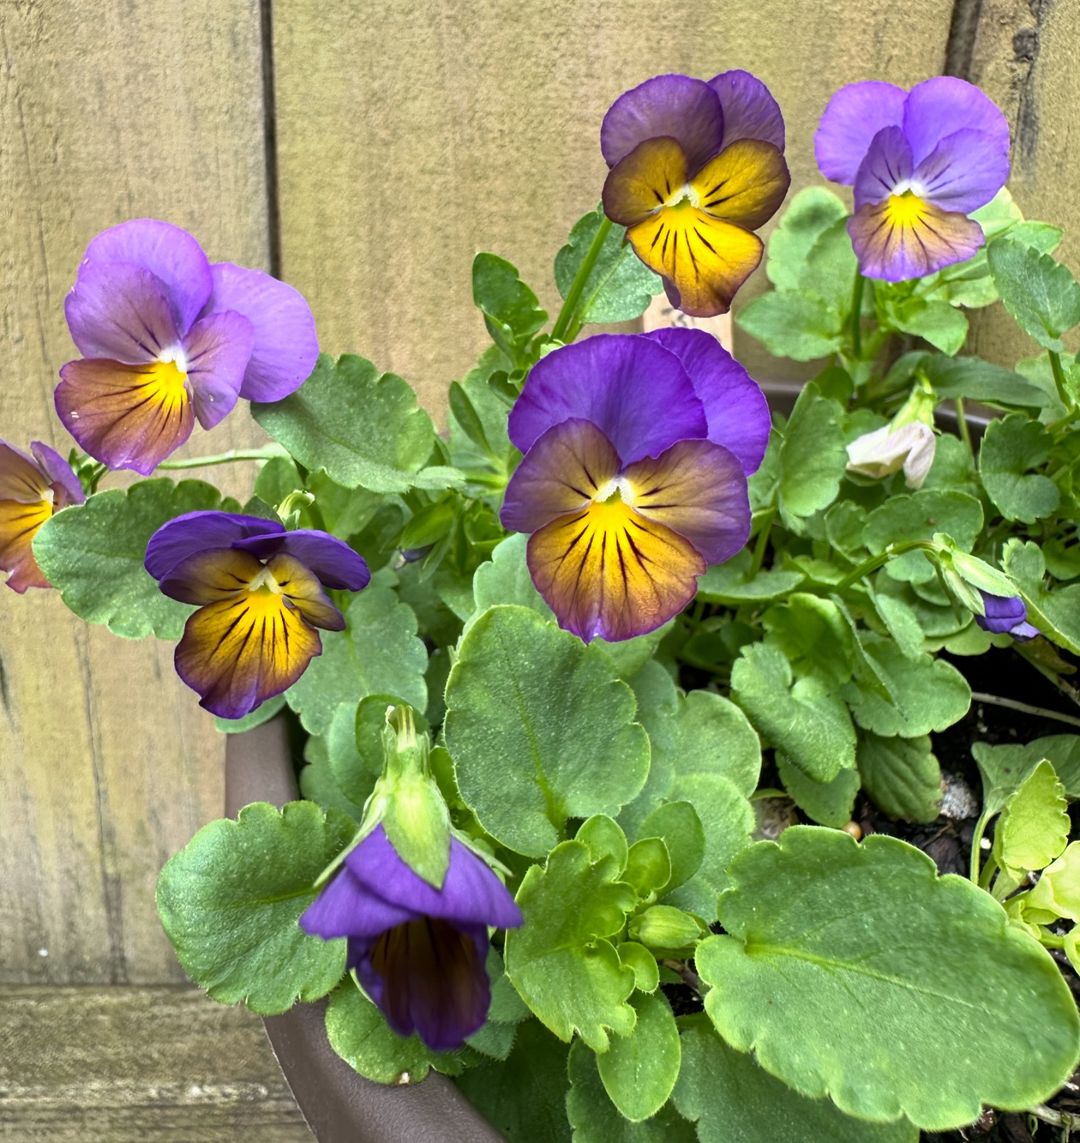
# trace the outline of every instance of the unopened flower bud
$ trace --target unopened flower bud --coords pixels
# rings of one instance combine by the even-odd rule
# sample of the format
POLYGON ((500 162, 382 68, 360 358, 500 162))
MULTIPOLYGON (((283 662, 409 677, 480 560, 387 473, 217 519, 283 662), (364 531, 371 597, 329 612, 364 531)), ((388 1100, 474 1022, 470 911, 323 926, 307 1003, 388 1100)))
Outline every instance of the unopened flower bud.
POLYGON ((693 946, 705 935, 706 931, 700 922, 693 916, 673 906, 654 905, 632 919, 629 926, 630 938, 657 952, 674 953, 693 946))
POLYGON ((914 421, 900 427, 886 426, 861 436, 847 446, 848 458, 847 471, 873 478, 882 478, 903 469, 907 487, 917 489, 922 486, 933 463, 936 447, 936 437, 931 426, 921 421, 914 421))

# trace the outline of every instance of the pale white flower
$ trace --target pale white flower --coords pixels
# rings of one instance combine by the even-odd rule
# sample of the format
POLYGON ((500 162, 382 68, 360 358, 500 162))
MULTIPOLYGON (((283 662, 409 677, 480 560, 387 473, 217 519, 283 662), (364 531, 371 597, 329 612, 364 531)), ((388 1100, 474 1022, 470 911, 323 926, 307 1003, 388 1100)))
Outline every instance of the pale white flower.
POLYGON ((847 471, 873 478, 881 478, 903 469, 907 486, 915 490, 921 487, 933 463, 936 446, 936 437, 932 427, 921 421, 912 421, 898 428, 886 426, 861 436, 847 446, 848 458, 847 471))

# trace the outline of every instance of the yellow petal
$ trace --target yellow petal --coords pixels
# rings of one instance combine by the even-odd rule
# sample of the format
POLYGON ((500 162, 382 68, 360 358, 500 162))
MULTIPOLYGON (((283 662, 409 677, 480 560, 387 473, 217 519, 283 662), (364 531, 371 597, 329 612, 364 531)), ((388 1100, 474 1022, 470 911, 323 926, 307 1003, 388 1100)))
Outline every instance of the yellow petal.
POLYGON ((605 213, 614 221, 627 226, 638 222, 663 205, 675 194, 685 188, 689 176, 686 157, 680 145, 671 137, 659 137, 644 141, 614 167, 609 174, 603 190, 603 202, 605 213))
POLYGON ((735 142, 707 163, 693 178, 690 186, 697 198, 697 205, 715 218, 735 223, 749 230, 755 230, 771 218, 784 199, 791 180, 784 157, 774 145, 753 139, 743 139, 735 142))

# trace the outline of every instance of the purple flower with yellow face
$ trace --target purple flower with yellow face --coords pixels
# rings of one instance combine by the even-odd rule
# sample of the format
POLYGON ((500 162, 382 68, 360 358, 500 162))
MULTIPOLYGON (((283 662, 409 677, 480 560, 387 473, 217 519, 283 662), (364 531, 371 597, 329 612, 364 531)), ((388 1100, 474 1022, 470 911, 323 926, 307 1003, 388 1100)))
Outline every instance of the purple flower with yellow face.
POLYGON ((38 567, 32 551, 32 541, 40 527, 57 511, 71 504, 82 504, 85 499, 80 483, 69 465, 52 449, 41 442, 32 442, 30 455, 0 440, 0 570, 8 572, 7 586, 22 594, 28 587, 47 588, 51 586, 38 567))
POLYGON ((417 1034, 432 1050, 445 1051, 457 1048, 485 1022, 490 1004, 490 986, 485 966, 489 943, 488 927, 513 928, 522 925, 522 915, 506 888, 485 862, 456 838, 450 838, 449 864, 441 890, 431 886, 401 860, 380 824, 346 856, 344 865, 299 919, 304 931, 325 939, 348 938, 347 965, 398 1035, 417 1034))
POLYGON ((726 312, 736 291, 760 262, 764 244, 753 232, 774 214, 786 194, 790 179, 784 156, 784 124, 779 108, 764 83, 743 70, 721 73, 708 82, 677 74, 654 77, 620 96, 605 115, 601 130, 601 150, 610 170, 602 193, 605 214, 627 228, 627 239, 640 259, 662 277, 671 303, 690 315, 709 316, 726 312))
POLYGON ((508 485, 500 519, 508 529, 531 533, 526 553, 533 582, 562 625, 586 641, 598 636, 613 642, 656 629, 688 604, 696 592, 696 579, 708 566, 727 560, 747 542, 750 524, 747 479, 760 465, 771 429, 768 408, 759 387, 711 335, 699 330, 665 329, 646 335, 600 335, 557 349, 534 366, 509 418, 509 437, 525 455, 508 485))
POLYGON ((991 634, 1009 634, 1015 641, 1026 642, 1040 635, 1039 630, 1027 621, 1027 612, 1025 602, 1018 596, 1000 596, 978 589, 985 609, 984 614, 974 616, 977 625, 991 634))
POLYGON ((113 469, 129 468, 146 475, 190 436, 196 419, 207 430, 217 424, 241 398, 266 402, 278 400, 292 392, 311 374, 318 352, 313 316, 300 293, 262 272, 225 263, 211 264, 193 236, 166 222, 140 218, 100 233, 89 245, 64 307, 71 335, 83 358, 63 366, 54 404, 63 423, 84 450, 113 469))
POLYGON ((934 77, 907 91, 887 83, 874 81, 851 84, 837 91, 829 102, 815 136, 815 152, 822 174, 837 182, 854 186, 855 213, 847 225, 863 275, 893 281, 917 278, 972 257, 985 241, 980 225, 966 216, 992 199, 1009 175, 1009 128, 1000 109, 975 86, 954 77, 934 77))
POLYGON ((361 590, 371 578, 365 561, 342 541, 322 532, 307 530, 286 531, 281 524, 256 517, 213 511, 199 511, 180 516, 158 529, 148 543, 144 566, 168 597, 200 606, 188 619, 174 658, 179 676, 202 697, 200 705, 223 718, 239 718, 294 683, 323 648, 317 629, 343 630, 346 620, 323 589, 361 590))

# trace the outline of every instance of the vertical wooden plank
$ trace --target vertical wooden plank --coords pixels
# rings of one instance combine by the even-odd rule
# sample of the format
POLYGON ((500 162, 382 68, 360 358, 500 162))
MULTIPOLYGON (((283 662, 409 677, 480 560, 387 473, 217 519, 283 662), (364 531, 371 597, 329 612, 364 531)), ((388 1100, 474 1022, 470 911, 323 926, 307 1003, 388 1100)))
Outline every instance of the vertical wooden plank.
MULTIPOLYGON (((266 267, 268 248, 260 13, 257 0, 157 0, 153 3, 88 0, 63 5, 39 0, 0 0, 0 200, 7 215, 0 230, 0 335, 6 348, 0 398, 0 435, 20 444, 37 437, 66 450, 69 445, 50 405, 58 367, 74 355, 61 307, 83 249, 95 232, 129 217, 165 217, 195 232, 212 258, 266 267)), ((0 587, 0 802, 0 980, 34 982, 153 982, 183 979, 156 919, 152 888, 160 864, 205 821, 221 813, 223 746, 208 716, 173 674, 171 645, 127 642, 70 617, 55 594, 37 591, 21 597, 0 587)), ((259 437, 242 412, 187 446, 195 454, 251 443, 259 437)))
POLYGON ((304 0, 274 0, 283 269, 312 300, 326 349, 359 351, 412 380, 427 405, 441 409, 447 382, 467 368, 484 340, 481 322, 471 311, 469 274, 472 256, 484 248, 514 261, 548 306, 556 305, 550 263, 573 221, 598 202, 606 170, 597 145, 601 116, 617 94, 651 75, 674 70, 706 77, 733 66, 753 70, 771 85, 786 115, 794 189, 816 180, 812 133, 832 89, 874 75, 908 85, 942 69, 951 8, 940 0, 910 0, 902 5, 851 3, 846 0, 753 0, 661 7, 648 1, 552 0, 524 5, 475 0, 435 0, 423 5, 347 0, 328 6, 304 0))

